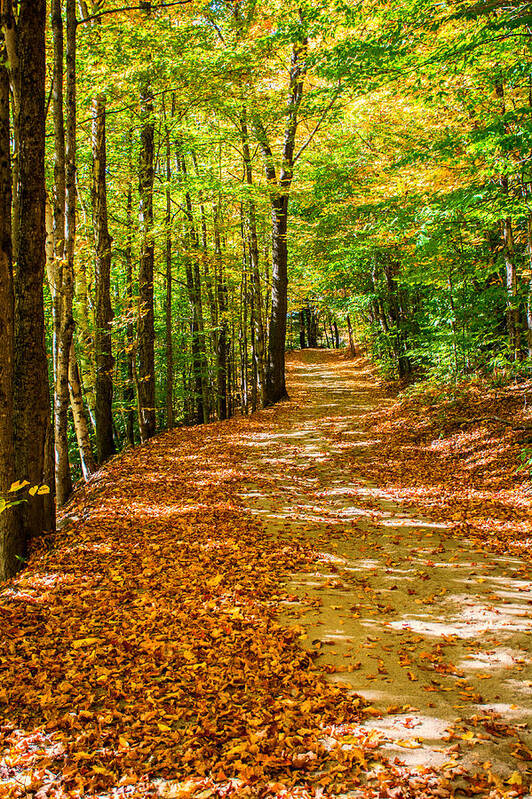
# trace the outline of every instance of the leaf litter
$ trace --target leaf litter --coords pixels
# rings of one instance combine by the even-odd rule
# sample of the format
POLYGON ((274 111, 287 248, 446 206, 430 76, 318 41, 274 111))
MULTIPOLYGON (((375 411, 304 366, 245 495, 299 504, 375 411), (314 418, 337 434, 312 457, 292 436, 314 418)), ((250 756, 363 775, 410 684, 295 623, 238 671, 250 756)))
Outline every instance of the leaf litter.
MULTIPOLYGON (((161 796, 180 798, 241 795, 301 797, 344 795, 366 797, 525 796, 529 778, 518 768, 503 780, 486 766, 482 773, 458 776, 428 766, 410 766, 388 752, 385 735, 367 725, 388 713, 405 720, 398 749, 418 749, 417 725, 407 704, 378 707, 356 693, 344 676, 361 672, 361 651, 373 652, 383 642, 379 634, 355 643, 344 668, 319 654, 339 645, 310 634, 304 613, 318 614, 328 595, 300 597, 291 586, 291 576, 324 567, 323 553, 287 514, 276 527, 265 526, 243 494, 251 485, 291 502, 301 493, 276 482, 275 468, 268 474, 249 457, 249 442, 265 440, 296 413, 305 415, 308 399, 302 387, 295 384, 293 401, 249 418, 163 433, 145 445, 112 460, 73 498, 56 539, 36 547, 27 569, 0 592, 0 796, 7 798, 161 796)), ((325 510, 325 525, 329 515, 329 591, 349 590, 353 617, 372 611, 385 618, 393 611, 371 587, 371 578, 360 579, 334 563, 334 543, 343 541, 333 523, 336 513, 325 510)), ((406 633, 400 654, 413 679, 417 680, 416 634, 406 633)), ((495 715, 483 714, 476 723, 491 733, 505 729, 495 715)), ((301 479, 316 482, 313 463, 294 461, 301 479)), ((422 660, 446 671, 442 644, 422 660)), ((378 651, 374 678, 388 680, 385 652, 378 651)), ((458 725, 448 735, 467 746, 469 734, 458 725)), ((268 443, 268 458, 283 457, 283 441, 276 448, 268 443)), ((415 583, 423 601, 426 592, 415 583)))

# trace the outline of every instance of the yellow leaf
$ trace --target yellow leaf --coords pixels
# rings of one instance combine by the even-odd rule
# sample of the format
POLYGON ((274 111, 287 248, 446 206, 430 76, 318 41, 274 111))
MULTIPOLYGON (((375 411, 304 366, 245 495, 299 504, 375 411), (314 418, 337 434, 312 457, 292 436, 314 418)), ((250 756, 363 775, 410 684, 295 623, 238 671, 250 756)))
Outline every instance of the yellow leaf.
POLYGON ((50 493, 50 489, 48 485, 42 484, 38 489, 37 494, 40 495, 46 495, 50 493))
POLYGON ((94 644, 100 643, 100 639, 93 637, 87 637, 89 638, 79 639, 73 642, 72 646, 76 649, 94 644))
POLYGON ((518 771, 514 771, 511 776, 507 781, 508 784, 513 785, 521 785, 523 784, 523 780, 521 775, 518 771))
POLYGON ((217 574, 216 576, 207 580, 207 585, 212 588, 217 587, 220 583, 222 581, 223 577, 221 574, 217 574))
POLYGON ((92 769, 95 773, 104 775, 113 776, 114 776, 112 772, 107 769, 103 767, 97 766, 93 766, 92 769))
POLYGON ((157 725, 160 732, 169 732, 173 729, 171 727, 163 723, 158 723, 157 725))
POLYGON ((29 490, 29 495, 34 497, 40 487, 37 485, 34 486, 32 486, 29 490))
POLYGON ((416 749, 421 747, 421 742, 416 739, 399 739, 394 741, 395 744, 404 748, 412 749, 416 749))
POLYGON ((124 737, 120 736, 119 739, 119 743, 120 747, 125 749, 129 748, 129 742, 124 737))
POLYGON ((23 481, 16 481, 10 486, 9 490, 10 494, 11 492, 15 492, 31 484, 26 480, 23 481))

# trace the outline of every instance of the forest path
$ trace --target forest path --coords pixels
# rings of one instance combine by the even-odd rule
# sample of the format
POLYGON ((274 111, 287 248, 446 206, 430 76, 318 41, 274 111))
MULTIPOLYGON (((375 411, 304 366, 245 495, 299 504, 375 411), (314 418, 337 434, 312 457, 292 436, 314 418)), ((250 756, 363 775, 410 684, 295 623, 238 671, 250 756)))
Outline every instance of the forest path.
POLYGON ((293 574, 289 587, 294 596, 283 617, 304 627, 303 646, 320 654, 316 662, 330 666, 331 678, 348 684, 382 712, 392 707, 392 714, 365 723, 365 728, 376 730, 387 754, 414 766, 431 765, 438 769, 464 768, 469 774, 487 770, 506 779, 517 771, 525 772, 532 739, 532 668, 529 645, 532 628, 532 591, 528 568, 520 559, 488 553, 466 540, 458 541, 448 533, 448 525, 421 518, 364 479, 364 460, 379 457, 378 444, 368 439, 361 420, 389 401, 380 392, 365 360, 347 361, 338 353, 310 350, 290 356, 288 386, 297 406, 279 418, 276 427, 248 438, 249 462, 265 476, 251 485, 242 499, 271 531, 282 531, 300 542, 307 542, 318 552, 318 565, 293 574))
POLYGON ((382 452, 364 431, 366 416, 387 405, 365 361, 348 361, 339 353, 308 351, 289 356, 290 401, 243 418, 163 432, 144 445, 115 456, 76 493, 63 514, 57 537, 37 548, 23 572, 0 588, 0 796, 15 799, 26 797, 214 799, 256 795, 276 799, 318 799, 322 796, 439 798, 479 795, 493 798, 523 796, 530 785, 530 735, 520 725, 530 720, 532 676, 528 651, 532 595, 527 562, 485 553, 452 537, 445 525, 421 519, 365 479, 365 465, 382 459, 382 452))

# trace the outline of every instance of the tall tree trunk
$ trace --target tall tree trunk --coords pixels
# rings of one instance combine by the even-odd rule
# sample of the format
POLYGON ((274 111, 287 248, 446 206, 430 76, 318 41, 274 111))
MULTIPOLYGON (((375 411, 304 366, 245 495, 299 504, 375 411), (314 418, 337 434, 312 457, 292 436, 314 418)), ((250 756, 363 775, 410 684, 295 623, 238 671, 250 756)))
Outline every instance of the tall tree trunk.
POLYGON ((67 69, 66 94, 67 128, 66 141, 63 112, 63 30, 60 0, 53 0, 51 12, 54 41, 54 89, 53 98, 55 153, 54 173, 55 183, 54 222, 54 277, 52 290, 54 315, 54 432, 56 500, 59 507, 65 503, 72 490, 68 448, 69 362, 74 325, 73 312, 74 271, 73 267, 75 232, 76 196, 75 178, 76 164, 76 88, 75 84, 76 36, 75 0, 67 0, 67 40, 66 55, 67 69))
POLYGON ((96 469, 96 464, 94 458, 90 439, 89 428, 84 405, 79 370, 76 358, 73 339, 71 345, 71 351, 69 361, 69 385, 70 401, 75 431, 83 477, 87 481, 96 469))
POLYGON ((300 349, 306 349, 306 330, 305 315, 304 310, 299 310, 299 337, 300 349))
POLYGON ((166 263, 166 286, 165 309, 165 356, 167 373, 166 378, 166 423, 168 428, 174 427, 174 411, 173 407, 174 379, 172 313, 172 223, 170 182, 171 178, 170 139, 168 124, 165 133, 166 155, 166 216, 165 220, 166 234, 165 259, 166 263))
POLYGON ((272 207, 272 272, 271 311, 269 331, 268 357, 266 379, 266 404, 273 404, 287 396, 285 380, 285 353, 288 279, 287 270, 288 260, 287 237, 287 230, 288 196, 281 196, 272 207))
MULTIPOLYGON (((33 486, 43 482, 46 431, 50 416, 50 403, 45 338, 43 296, 43 282, 45 263, 45 176, 44 167, 45 145, 45 40, 46 0, 21 0, 16 28, 20 101, 20 112, 15 122, 20 144, 18 211, 19 224, 17 247, 18 257, 14 283, 15 299, 14 324, 15 328, 14 384, 15 398, 14 417, 16 474, 18 479, 28 479, 33 486)), ((52 505, 47 505, 42 496, 37 495, 22 507, 25 541, 54 526, 55 518, 52 505)))
POLYGON ((338 327, 336 320, 333 320, 332 329, 333 327, 334 339, 335 347, 336 349, 340 349, 340 339, 338 327))
POLYGON ((532 359, 532 213, 529 213, 527 220, 527 245, 529 261, 529 271, 531 276, 529 280, 527 302, 527 341, 528 357, 532 359))
POLYGON ((520 318, 517 291, 517 273, 515 259, 515 253, 512 222, 511 218, 507 217, 503 222, 504 259, 505 265, 507 304, 507 315, 508 337, 510 356, 513 361, 517 361, 519 357, 520 347, 520 318))
POLYGON ((253 121, 256 136, 263 153, 266 178, 270 192, 272 216, 272 284, 265 399, 267 404, 272 404, 286 397, 285 368, 286 324, 288 277, 287 272, 288 258, 287 239, 289 198, 294 173, 295 157, 295 141, 298 122, 298 114, 303 94, 304 79, 306 72, 306 56, 308 43, 305 36, 293 45, 290 74, 290 84, 286 109, 287 122, 282 148, 280 173, 278 178, 273 154, 264 125, 256 114, 253 121))
MULTIPOLYGON (((502 222, 503 251, 505 267, 506 294, 507 298, 506 313, 510 356, 512 360, 517 361, 520 353, 520 322, 519 305, 517 293, 517 277, 512 220, 509 216, 505 216, 502 222)), ((495 81, 495 93, 500 102, 500 114, 504 117, 506 110, 505 90, 503 81, 499 75, 495 81)), ((506 197, 509 193, 509 182, 507 174, 504 172, 501 177, 501 188, 506 197)), ((508 134, 508 125, 504 123, 504 130, 508 134)))
POLYGON ((396 278, 398 270, 398 263, 386 254, 384 256, 383 265, 387 288, 388 296, 388 303, 390 322, 389 326, 392 332, 392 342, 397 364, 399 375, 402 379, 412 372, 410 360, 406 354, 406 343, 403 331, 403 316, 399 296, 399 292, 396 278))
POLYGON ((347 326, 348 330, 349 346, 349 356, 354 357, 356 353, 351 320, 349 314, 347 314, 346 319, 347 326))
MULTIPOLYGON (((266 404, 266 389, 265 354, 266 348, 262 300, 257 229, 257 217, 255 204, 251 192, 247 204, 249 235, 250 275, 251 279, 251 303, 254 349, 254 368, 256 376, 258 390, 262 407, 266 404)), ((245 179, 250 191, 253 184, 253 177, 247 118, 247 113, 244 106, 240 121, 245 179)))
POLYGON ((93 121, 92 138, 93 160, 93 220, 95 236, 95 300, 96 312, 95 319, 96 399, 95 410, 97 455, 100 463, 109 458, 115 451, 113 432, 112 403, 113 395, 113 374, 114 359, 112 353, 111 326, 113 316, 110 295, 111 255, 111 240, 108 229, 106 171, 106 99, 104 95, 98 95, 93 101, 93 121))
MULTIPOLYGON (((126 326, 126 381, 124 389, 124 401, 126 408, 126 433, 128 441, 131 446, 135 446, 135 435, 134 426, 136 398, 135 393, 134 368, 136 355, 135 336, 133 317, 134 310, 133 293, 133 270, 132 266, 133 244, 132 188, 130 182, 127 189, 126 208, 126 248, 125 252, 127 308, 128 322, 126 326)), ((128 135, 128 153, 129 179, 133 178, 132 157, 132 132, 130 128, 128 135)))
MULTIPOLYGON (((178 162, 185 188, 185 237, 187 253, 186 260, 186 276, 189 299, 192 310, 192 353, 195 390, 195 397, 196 419, 197 423, 208 422, 209 418, 208 366, 206 351, 200 269, 200 252, 199 239, 194 220, 192 202, 190 193, 186 187, 187 173, 185 156, 182 151, 178 158, 178 162)), ((183 146, 179 141, 181 151, 183 146)))
POLYGON ((217 414, 219 419, 228 419, 227 389, 228 385, 228 368, 229 352, 227 306, 227 287, 224 276, 224 272, 219 221, 219 207, 215 204, 213 216, 214 220, 215 280, 215 289, 216 293, 218 325, 216 359, 217 363, 217 414))
MULTIPOLYGON (((9 102, 9 78, 5 64, 5 55, 4 46, 2 41, 2 62, 0 66, 0 350, 2 357, 0 368, 0 498, 9 499, 7 492, 15 479, 15 460, 13 430, 13 385, 14 371, 13 367, 14 345, 14 304, 12 258, 11 203, 12 194, 11 187, 9 102)), ((0 513, 0 581, 7 579, 15 573, 20 564, 19 557, 24 555, 25 547, 24 534, 21 525, 21 517, 16 508, 12 507, 0 513)))
MULTIPOLYGON (((153 214, 154 156, 153 94, 148 78, 141 90, 141 140, 139 170, 139 180, 141 249, 139 271, 139 295, 140 311, 138 335, 138 346, 139 364, 138 385, 140 412, 142 416, 141 437, 143 441, 153 436, 156 430, 154 343, 155 339, 154 322, 154 259, 153 214)), ((142 6, 149 14, 151 3, 143 3, 142 6)))

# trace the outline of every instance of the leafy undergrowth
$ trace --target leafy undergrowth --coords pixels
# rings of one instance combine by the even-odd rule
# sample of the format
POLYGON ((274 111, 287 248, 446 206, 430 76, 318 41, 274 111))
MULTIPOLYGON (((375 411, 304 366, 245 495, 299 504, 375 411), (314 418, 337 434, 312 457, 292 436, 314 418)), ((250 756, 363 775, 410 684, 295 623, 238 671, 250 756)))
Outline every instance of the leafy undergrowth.
POLYGON ((415 504, 421 511, 440 521, 447 520, 455 533, 479 540, 498 551, 509 551, 530 557, 532 553, 532 482, 526 461, 532 453, 532 383, 528 381, 496 389, 483 384, 420 389, 414 396, 402 396, 387 409, 379 408, 366 416, 366 428, 376 443, 365 467, 365 476, 392 490, 401 500, 415 504))
POLYGON ((166 433, 146 445, 112 460, 74 499, 53 545, 35 552, 26 570, 0 592, 0 796, 8 798, 158 796, 172 797, 245 795, 316 796, 335 794, 363 784, 363 796, 440 796, 441 781, 431 774, 411 774, 400 766, 382 766, 374 738, 357 726, 372 710, 343 686, 330 684, 299 645, 300 627, 284 628, 275 620, 284 596, 282 577, 314 558, 310 550, 281 536, 269 537, 255 519, 241 509, 235 497, 243 478, 237 435, 275 422, 275 414, 287 409, 259 413, 255 418, 166 433))

